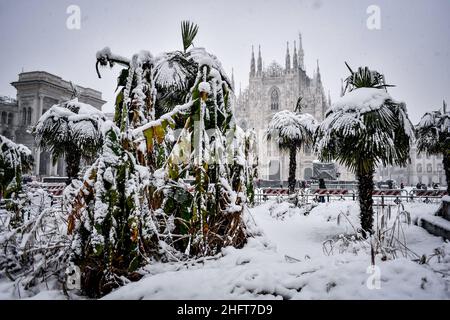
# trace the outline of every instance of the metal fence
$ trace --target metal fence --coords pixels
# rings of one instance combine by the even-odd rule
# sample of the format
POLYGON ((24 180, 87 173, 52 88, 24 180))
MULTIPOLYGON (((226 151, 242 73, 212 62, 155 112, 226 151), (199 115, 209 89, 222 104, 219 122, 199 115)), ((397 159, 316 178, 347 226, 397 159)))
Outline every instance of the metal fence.
MULTIPOLYGON (((295 194, 289 196, 287 188, 258 188, 255 193, 255 204, 260 204, 269 200, 275 200, 280 201, 287 200, 291 197, 299 197, 303 203, 322 202, 327 202, 341 200, 347 200, 358 201, 358 195, 357 190, 351 189, 297 189, 295 194)), ((382 190, 374 190, 372 196, 374 200, 374 205, 378 205, 397 204, 401 202, 422 202, 426 203, 439 202, 443 196, 447 195, 446 190, 434 190, 413 189, 409 191, 402 189, 386 189, 382 190)))

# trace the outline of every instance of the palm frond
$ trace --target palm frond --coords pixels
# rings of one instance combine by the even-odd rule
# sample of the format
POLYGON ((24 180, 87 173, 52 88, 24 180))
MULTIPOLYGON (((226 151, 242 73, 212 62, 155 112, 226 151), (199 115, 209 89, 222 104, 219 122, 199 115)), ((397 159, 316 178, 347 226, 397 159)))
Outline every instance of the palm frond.
POLYGON ((385 84, 384 75, 374 70, 370 70, 367 66, 363 68, 360 66, 356 72, 354 72, 346 61, 345 64, 349 70, 351 74, 345 80, 346 84, 344 92, 352 91, 352 90, 365 87, 368 88, 375 88, 380 89, 390 87, 394 87, 394 85, 385 84))
POLYGON ((193 41, 198 31, 198 27, 195 23, 188 21, 182 21, 181 24, 181 29, 182 37, 184 52, 192 45, 193 45, 193 41))

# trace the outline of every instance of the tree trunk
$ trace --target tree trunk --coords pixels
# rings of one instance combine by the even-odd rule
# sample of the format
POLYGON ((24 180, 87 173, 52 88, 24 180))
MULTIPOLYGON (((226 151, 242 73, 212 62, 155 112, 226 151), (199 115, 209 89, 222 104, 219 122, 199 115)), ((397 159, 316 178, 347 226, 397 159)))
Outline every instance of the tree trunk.
POLYGON ((289 150, 289 176, 288 180, 289 194, 293 194, 295 191, 296 178, 295 180, 296 168, 297 164, 296 163, 296 148, 291 146, 289 150))
POLYGON ((443 167, 446 179, 447 187, 447 194, 450 195, 450 153, 449 151, 445 151, 443 155, 443 167))
POLYGON ((358 188, 359 195, 360 213, 360 217, 362 232, 365 239, 368 235, 373 233, 373 203, 372 194, 374 187, 373 178, 374 170, 370 168, 369 172, 357 172, 358 188))
POLYGON ((67 169, 66 168, 68 179, 67 184, 70 184, 72 179, 77 178, 78 178, 78 174, 80 169, 80 161, 81 157, 80 152, 69 152, 71 153, 66 153, 65 158, 67 169))

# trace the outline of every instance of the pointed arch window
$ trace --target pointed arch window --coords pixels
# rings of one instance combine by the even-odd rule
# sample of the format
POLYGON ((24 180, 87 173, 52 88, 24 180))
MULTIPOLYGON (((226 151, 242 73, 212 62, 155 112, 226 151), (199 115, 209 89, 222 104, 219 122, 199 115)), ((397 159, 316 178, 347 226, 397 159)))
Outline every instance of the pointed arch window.
POLYGON ((14 120, 14 115, 13 113, 9 113, 8 116, 8 125, 12 125, 14 120))
POLYGON ((32 115, 32 108, 30 107, 28 108, 27 119, 27 124, 30 125, 32 120, 31 121, 32 115))
POLYGON ((271 106, 271 110, 278 110, 279 108, 279 93, 277 89, 275 88, 273 88, 270 95, 271 106))
POLYGON ((23 108, 22 111, 22 124, 25 125, 27 124, 27 112, 26 108, 23 108))

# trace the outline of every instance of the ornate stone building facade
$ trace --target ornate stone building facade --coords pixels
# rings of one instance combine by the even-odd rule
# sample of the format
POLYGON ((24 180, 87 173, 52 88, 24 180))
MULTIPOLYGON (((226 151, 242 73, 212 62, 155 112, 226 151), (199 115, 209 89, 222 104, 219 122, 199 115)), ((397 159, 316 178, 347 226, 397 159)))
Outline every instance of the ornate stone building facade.
POLYGON ((410 151, 410 156, 411 162, 406 167, 390 166, 385 167, 381 166, 378 169, 376 173, 376 180, 386 180, 390 179, 394 180, 399 184, 403 182, 406 185, 414 186, 418 183, 422 183, 428 186, 432 186, 433 183, 438 183, 442 186, 446 185, 445 173, 443 172, 442 155, 429 155, 417 152, 417 148, 413 146, 410 151))
MULTIPOLYGON (((319 121, 323 120, 325 111, 331 104, 330 96, 326 97, 322 82, 318 61, 313 77, 308 76, 305 70, 301 34, 299 34, 298 51, 295 40, 291 58, 289 43, 287 44, 284 67, 274 61, 264 68, 261 50, 259 46, 257 61, 252 47, 249 78, 249 86, 236 98, 236 117, 239 125, 244 129, 255 129, 258 139, 259 169, 259 175, 261 179, 276 180, 288 180, 288 155, 280 151, 274 142, 267 142, 265 138, 265 131, 274 113, 286 109, 293 111, 298 98, 302 97, 302 111, 311 114, 319 121)), ((313 162, 317 157, 309 150, 301 150, 297 156, 297 179, 309 179, 312 175, 313 162)), ((350 180, 354 179, 353 175, 348 173, 344 168, 338 168, 341 180, 350 180)))
MULTIPOLYGON (((71 83, 55 75, 42 71, 20 72, 18 80, 11 83, 17 90, 16 99, 5 97, 0 98, 0 133, 17 143, 24 144, 32 150, 35 161, 34 174, 38 176, 49 176, 47 175, 61 176, 65 175, 64 161, 61 158, 56 165, 53 165, 51 157, 47 152, 41 152, 35 145, 34 138, 30 133, 32 126, 36 123, 40 116, 48 110, 53 105, 67 100, 71 98, 73 91, 71 83)), ((102 100, 101 92, 97 91, 93 89, 76 86, 77 90, 80 94, 79 99, 82 102, 87 103, 100 110, 102 106, 106 101, 102 100)))

